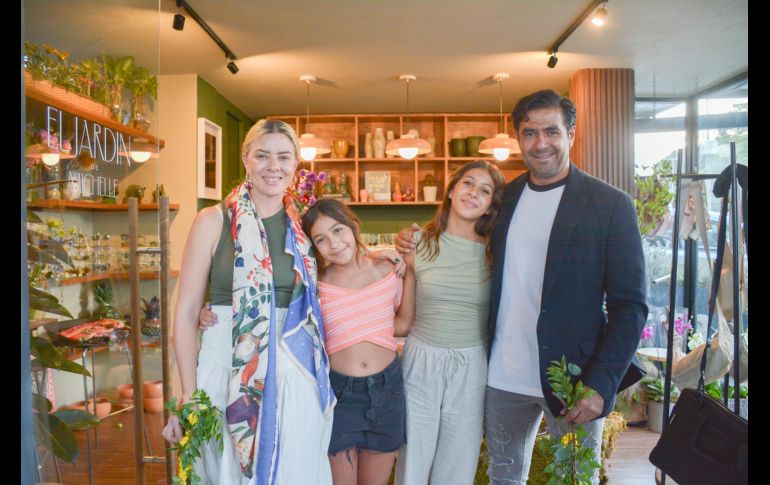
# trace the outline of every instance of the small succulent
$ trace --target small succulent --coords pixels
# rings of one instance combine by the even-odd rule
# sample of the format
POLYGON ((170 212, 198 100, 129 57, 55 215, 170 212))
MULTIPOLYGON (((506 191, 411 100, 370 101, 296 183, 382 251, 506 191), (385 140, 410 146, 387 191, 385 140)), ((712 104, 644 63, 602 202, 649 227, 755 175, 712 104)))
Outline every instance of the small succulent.
POLYGON ((160 318, 160 302, 157 296, 153 296, 149 302, 143 298, 141 298, 143 303, 143 310, 145 314, 145 319, 151 320, 160 318))

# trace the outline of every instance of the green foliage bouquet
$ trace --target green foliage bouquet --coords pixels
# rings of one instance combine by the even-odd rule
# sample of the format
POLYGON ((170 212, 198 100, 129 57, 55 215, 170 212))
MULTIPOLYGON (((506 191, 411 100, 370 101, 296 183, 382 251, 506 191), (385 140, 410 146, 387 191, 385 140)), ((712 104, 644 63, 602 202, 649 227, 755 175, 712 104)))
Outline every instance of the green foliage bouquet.
POLYGON ((178 417, 183 433, 183 439, 171 448, 178 453, 178 472, 172 483, 182 485, 195 485, 200 483, 200 477, 194 472, 193 465, 195 460, 201 456, 200 450, 202 445, 213 439, 215 444, 218 444, 220 453, 223 451, 222 411, 212 405, 209 396, 202 390, 196 388, 189 402, 177 408, 176 398, 172 398, 170 402, 166 404, 166 408, 174 415, 178 417))
MULTIPOLYGON (((584 425, 570 426, 571 431, 566 433, 559 439, 550 436, 541 441, 541 449, 546 452, 550 451, 554 457, 554 461, 546 466, 544 470, 545 474, 550 475, 548 485, 562 484, 567 485, 590 485, 593 471, 601 466, 596 460, 593 448, 583 446, 583 441, 587 434, 584 425)), ((561 361, 552 361, 547 370, 547 375, 555 396, 569 409, 573 407, 577 401, 594 395, 595 391, 588 388, 579 380, 574 384, 572 380, 583 373, 577 365, 567 363, 564 355, 561 361)), ((563 417, 556 418, 563 423, 563 417)))

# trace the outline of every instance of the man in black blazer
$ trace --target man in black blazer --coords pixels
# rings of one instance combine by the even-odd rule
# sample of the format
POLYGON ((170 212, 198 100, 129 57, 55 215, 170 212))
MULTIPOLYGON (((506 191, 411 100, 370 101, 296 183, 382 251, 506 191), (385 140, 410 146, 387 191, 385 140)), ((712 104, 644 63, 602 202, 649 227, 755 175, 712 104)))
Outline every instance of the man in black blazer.
POLYGON ((569 159, 569 151, 574 141, 576 111, 571 101, 548 89, 523 97, 513 110, 513 125, 528 172, 507 184, 493 239, 493 269, 489 326, 490 354, 485 410, 485 429, 490 459, 488 473, 491 483, 526 483, 534 440, 544 412, 551 434, 560 437, 567 429, 554 418, 561 415, 568 423, 583 424, 589 433, 583 444, 594 448, 599 462, 604 417, 612 410, 617 391, 639 380, 642 371, 632 362, 647 315, 644 256, 634 206, 629 195, 579 170, 569 159), (563 358, 582 369, 581 380, 596 393, 568 409, 553 395, 545 370, 551 362, 563 358))

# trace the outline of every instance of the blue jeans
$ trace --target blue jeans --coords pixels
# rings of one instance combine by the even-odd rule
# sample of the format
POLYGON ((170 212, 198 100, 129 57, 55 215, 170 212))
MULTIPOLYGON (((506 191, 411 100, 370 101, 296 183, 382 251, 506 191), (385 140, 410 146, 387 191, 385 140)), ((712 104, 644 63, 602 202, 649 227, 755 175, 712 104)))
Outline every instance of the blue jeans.
MULTIPOLYGON (((553 416, 543 398, 512 393, 487 386, 485 404, 485 431, 489 462, 487 474, 491 485, 506 484, 517 484, 525 485, 527 482, 534 443, 542 417, 545 415, 548 433, 560 439, 564 433, 569 431, 567 424, 553 416)), ((601 461, 601 440, 604 418, 600 418, 583 425, 588 433, 582 444, 593 448, 597 463, 601 461)), ((596 469, 592 480, 593 484, 598 484, 599 469, 596 469)))

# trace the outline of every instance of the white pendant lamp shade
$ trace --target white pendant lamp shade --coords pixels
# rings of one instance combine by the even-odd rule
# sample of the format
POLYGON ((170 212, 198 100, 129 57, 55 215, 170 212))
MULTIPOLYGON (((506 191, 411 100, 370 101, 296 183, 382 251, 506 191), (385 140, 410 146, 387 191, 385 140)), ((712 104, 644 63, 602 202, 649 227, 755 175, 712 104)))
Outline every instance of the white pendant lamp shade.
POLYGON ((522 153, 516 139, 510 138, 508 134, 500 133, 494 136, 496 137, 483 140, 479 146, 479 153, 486 154, 492 154, 497 161, 505 161, 510 155, 522 153))
POLYGON ((486 154, 492 154, 495 159, 499 161, 504 161, 512 154, 517 153, 521 153, 518 142, 505 133, 505 122, 502 111, 502 82, 511 76, 507 73, 495 73, 492 77, 498 84, 500 92, 499 96, 500 114, 500 126, 502 133, 496 134, 493 138, 489 138, 482 141, 479 146, 479 153, 486 154))
POLYGON ((330 153, 331 149, 329 143, 324 139, 315 137, 312 133, 305 133, 300 136, 299 145, 300 143, 300 157, 305 161, 310 161, 314 160, 316 156, 330 153))
MULTIPOLYGON (((299 141, 300 149, 300 158, 304 161, 310 161, 315 160, 316 156, 331 153, 331 148, 329 142, 322 138, 318 138, 310 133, 302 133, 299 141)), ((303 75, 298 79, 302 82, 306 83, 307 88, 306 117, 306 127, 309 122, 310 83, 315 83, 318 79, 313 75, 303 75)))
POLYGON ((129 140, 129 148, 128 152, 120 152, 119 155, 124 156, 129 156, 135 163, 143 163, 152 158, 157 158, 158 150, 157 144, 151 142, 147 139, 143 138, 137 138, 129 140))
POLYGON ((400 138, 390 141, 386 146, 385 153, 389 155, 399 156, 405 159, 412 159, 419 155, 423 155, 431 152, 430 144, 425 140, 416 137, 412 134, 403 134, 400 138))

